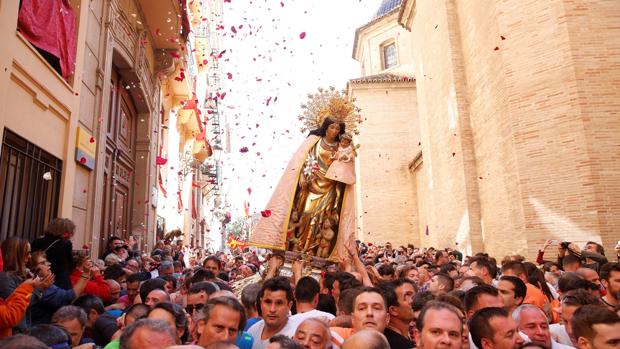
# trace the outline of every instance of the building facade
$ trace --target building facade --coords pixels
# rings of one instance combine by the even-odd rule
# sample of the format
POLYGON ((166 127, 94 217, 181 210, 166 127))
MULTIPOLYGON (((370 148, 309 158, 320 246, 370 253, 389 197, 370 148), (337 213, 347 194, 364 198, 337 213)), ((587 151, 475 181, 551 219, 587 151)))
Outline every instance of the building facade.
MULTIPOLYGON (((104 250, 107 236, 136 237, 142 248, 152 246, 157 236, 158 223, 157 208, 160 196, 163 149, 170 141, 166 132, 169 111, 181 105, 184 110, 196 100, 196 80, 203 57, 210 55, 206 48, 197 50, 192 30, 202 20, 190 20, 198 10, 184 1, 116 0, 25 0, 0 2, 0 38, 5 52, 0 57, 2 72, 0 87, 0 131, 3 135, 0 173, 0 239, 15 235, 31 239, 40 234, 49 220, 55 217, 70 217, 77 225, 73 243, 77 249, 86 243, 96 255, 104 250), (37 42, 35 33, 46 38, 37 42)), ((194 124, 171 125, 179 130, 179 149, 191 148, 196 161, 204 161, 210 154, 207 133, 203 130, 196 111, 190 110, 187 114, 194 112, 194 124)))
MULTIPOLYGON (((357 31, 354 55, 361 63, 364 77, 393 72, 393 77, 371 81, 371 85, 386 96, 393 95, 394 88, 389 86, 404 76, 415 78, 415 98, 401 110, 394 99, 375 100, 380 92, 369 98, 362 98, 357 78, 349 83, 349 91, 362 107, 364 118, 379 118, 386 121, 409 112, 413 142, 409 156, 400 160, 400 168, 410 173, 397 175, 394 185, 406 187, 412 182, 415 194, 406 201, 417 204, 404 206, 402 200, 378 210, 366 210, 365 196, 380 195, 383 186, 364 186, 364 175, 376 179, 378 175, 360 171, 363 230, 362 239, 371 228, 373 239, 401 243, 418 241, 425 246, 457 248, 469 253, 485 250, 497 255, 518 253, 532 257, 546 239, 583 243, 589 240, 602 243, 610 256, 617 241, 620 227, 620 119, 618 115, 620 108, 620 33, 617 25, 620 11, 615 1, 577 2, 566 0, 528 2, 516 1, 444 1, 386 0, 374 20, 357 31), (386 210, 418 222, 407 234, 413 239, 398 239, 404 232, 381 228, 382 223, 369 227, 386 210)), ((369 158, 381 152, 377 135, 362 132, 358 140, 369 158)))

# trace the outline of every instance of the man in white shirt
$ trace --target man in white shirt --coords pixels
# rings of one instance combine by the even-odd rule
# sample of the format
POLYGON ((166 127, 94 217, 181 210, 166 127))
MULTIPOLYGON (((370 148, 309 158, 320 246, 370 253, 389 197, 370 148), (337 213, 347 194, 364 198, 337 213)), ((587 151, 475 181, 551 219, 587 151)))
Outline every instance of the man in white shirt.
POLYGON ((307 276, 299 279, 295 288, 294 294, 295 296, 297 313, 289 318, 289 322, 297 325, 301 324, 304 320, 311 318, 318 318, 328 323, 334 318, 333 314, 317 310, 316 308, 319 301, 320 285, 318 281, 312 277, 307 276))
POLYGON ((512 318, 517 324, 521 332, 528 336, 531 341, 538 342, 544 344, 551 349, 569 349, 573 347, 561 344, 553 340, 550 333, 548 320, 545 314, 541 309, 534 305, 529 304, 525 304, 516 308, 512 313, 512 318))
POLYGON ((269 339, 274 336, 279 335, 284 335, 288 337, 293 337, 297 326, 289 321, 289 314, 293 299, 293 291, 287 278, 283 277, 276 277, 265 280, 258 296, 260 301, 261 315, 263 319, 258 322, 251 327, 248 332, 254 339, 252 349, 265 349, 269 344, 269 339))

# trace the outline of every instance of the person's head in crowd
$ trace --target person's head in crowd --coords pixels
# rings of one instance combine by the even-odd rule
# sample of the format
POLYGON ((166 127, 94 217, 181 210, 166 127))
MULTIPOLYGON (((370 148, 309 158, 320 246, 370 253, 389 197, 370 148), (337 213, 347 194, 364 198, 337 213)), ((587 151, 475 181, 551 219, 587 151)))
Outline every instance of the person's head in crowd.
POLYGON ((41 277, 45 277, 51 274, 51 263, 48 262, 45 251, 36 251, 31 253, 31 257, 28 264, 28 268, 35 274, 41 277), (34 272, 38 269, 38 272, 34 272))
POLYGON ((570 254, 562 258, 562 265, 565 272, 575 272, 581 265, 581 260, 576 256, 572 254, 570 254))
POLYGON ((440 250, 436 252, 434 257, 435 263, 435 265, 440 266, 442 266, 449 263, 450 262, 449 258, 449 254, 447 251, 443 250, 440 250))
POLYGON ((444 294, 451 291, 454 287, 454 280, 449 276, 445 274, 440 273, 433 276, 430 281, 428 291, 435 296, 440 296, 438 295, 444 294))
POLYGON ((120 284, 114 280, 112 279, 108 279, 104 281, 107 283, 109 289, 109 293, 110 295, 108 300, 108 304, 114 304, 120 298, 121 288, 120 284))
POLYGON ((109 266, 104 270, 103 275, 104 279, 108 280, 110 279, 114 280, 119 283, 119 285, 123 288, 127 287, 126 286, 126 275, 125 271, 121 265, 119 264, 116 264, 109 266))
POLYGON ((414 297, 412 303, 412 307, 414 314, 414 318, 417 319, 421 311, 426 304, 426 303, 431 301, 435 299, 435 297, 427 291, 422 291, 424 292, 418 292, 414 297))
POLYGON ((29 242, 19 237, 13 236, 4 240, 0 245, 0 250, 2 251, 3 265, 3 272, 11 272, 19 277, 25 278, 27 275, 27 265, 31 256, 31 251, 29 242))
POLYGON ((315 318, 309 318, 300 323, 296 330, 294 337, 294 340, 306 349, 328 349, 331 341, 331 333, 329 328, 325 322, 315 318))
POLYGON ((407 331, 409 325, 414 319, 414 315, 412 307, 413 299, 416 293, 416 290, 412 280, 401 278, 393 281, 383 287, 383 293, 387 301, 390 326, 407 331))
POLYGON ((316 308, 318 304, 319 299, 320 287, 319 282, 314 278, 310 276, 306 276, 301 278, 300 278, 295 287, 294 292, 296 303, 297 312, 304 312, 309 311, 316 308))
POLYGON ((498 290, 494 287, 487 284, 476 286, 466 292, 465 297, 466 318, 470 318, 473 314, 483 308, 496 307, 503 307, 503 301, 499 294, 498 290))
POLYGON ((246 323, 246 315, 242 305, 236 298, 226 297, 213 297, 208 302, 204 312, 205 316, 203 322, 201 333, 198 342, 201 346, 205 347, 213 342, 223 341, 235 344, 238 334, 242 332, 246 323))
POLYGON ((117 236, 110 236, 108 239, 108 251, 115 254, 120 256, 126 252, 128 248, 125 244, 124 240, 117 236))
POLYGON ((81 308, 86 313, 87 317, 86 324, 86 328, 92 328, 94 324, 101 314, 105 312, 104 305, 100 298, 92 295, 82 295, 73 301, 73 305, 81 308))
POLYGON ((436 301, 429 301, 422 309, 415 322, 416 331, 415 336, 416 346, 421 349, 441 348, 446 349, 460 349, 462 344, 463 326, 463 315, 459 309, 448 303, 436 301))
POLYGON ((337 306, 334 297, 329 294, 320 293, 319 296, 319 301, 317 305, 317 310, 329 313, 335 316, 337 315, 337 306))
POLYGON ((289 312, 293 302, 293 291, 287 278, 283 277, 276 277, 267 280, 264 282, 258 297, 260 302, 261 314, 265 323, 265 329, 267 329, 271 332, 277 332, 287 324, 289 312))
POLYGON ((211 295, 220 290, 216 285, 211 282, 207 281, 203 281, 193 284, 188 290, 186 311, 189 315, 193 315, 194 313, 202 310, 206 305, 211 295))
POLYGON ((36 338, 51 348, 58 349, 68 349, 72 348, 70 335, 62 328, 54 325, 48 324, 40 324, 34 326, 29 329, 28 334, 31 336, 36 338))
POLYGON ((579 349, 611 349, 620 347, 620 317, 611 310, 603 306, 595 305, 585 305, 576 310, 573 316, 571 325, 573 334, 579 349))
POLYGON ((172 276, 174 273, 174 266, 172 262, 165 260, 167 261, 162 261, 158 269, 159 276, 172 276))
POLYGON ((174 276, 170 275, 161 275, 158 277, 162 279, 166 282, 164 287, 166 292, 170 294, 176 292, 177 288, 177 280, 174 276))
POLYGON ((0 348, 7 349, 49 349, 49 347, 38 339, 34 337, 22 334, 16 334, 14 335, 0 339, 0 348))
POLYGON ((126 327, 120 338, 120 349, 164 349, 177 344, 177 333, 175 333, 173 329, 166 321, 153 319, 141 319, 126 327))
POLYGON ((453 279, 459 276, 459 272, 457 266, 453 263, 446 263, 440 267, 439 273, 447 275, 453 279))
POLYGON ((382 332, 389 322, 389 315, 387 311, 387 301, 380 289, 371 287, 364 287, 354 300, 352 316, 352 326, 355 331, 359 331, 365 328, 372 329, 382 332))
POLYGON ((341 292, 346 289, 358 287, 362 286, 360 282, 351 274, 347 272, 337 272, 334 276, 334 278, 331 290, 332 295, 335 299, 337 304, 341 292))
POLYGON ((526 342, 528 343, 524 343, 519 346, 518 345, 518 349, 551 349, 551 348, 546 346, 545 344, 537 342, 526 342))
POLYGON ((150 307, 144 304, 138 303, 139 304, 134 304, 125 309, 124 314, 123 312, 122 320, 118 321, 119 323, 119 329, 123 329, 140 319, 145 318, 148 314, 150 310, 150 307))
POLYGON ((582 278, 595 284, 600 287, 601 286, 601 282, 599 276, 599 274, 593 269, 586 267, 580 267, 574 272, 582 278))
POLYGON ((140 266, 139 262, 135 259, 133 258, 131 258, 126 261, 125 268, 131 273, 135 273, 139 271, 140 270, 140 266))
POLYGON ((343 291, 340 295, 338 302, 338 309, 337 314, 338 316, 345 315, 351 315, 353 308, 353 304, 356 297, 361 292, 361 288, 351 288, 343 291))
POLYGON ((543 271, 546 272, 550 272, 555 274, 559 274, 561 271, 561 270, 558 264, 554 262, 545 262, 543 265, 543 271))
POLYGON ((474 287, 477 286, 481 285, 485 283, 484 280, 477 276, 467 276, 462 279, 460 285, 459 289, 465 292, 474 287))
POLYGON ((407 278, 411 280, 415 283, 416 287, 419 285, 419 273, 415 266, 413 265, 405 265, 401 270, 400 268, 399 278, 407 278))
POLYGON ((177 344, 183 343, 188 334, 187 324, 188 320, 185 313, 180 305, 167 302, 161 302, 152 307, 147 315, 148 319, 162 320, 167 322, 176 334, 177 336, 177 344))
POLYGON ((520 335, 516 324, 505 309, 497 307, 488 307, 479 310, 469 320, 468 325, 473 342, 479 349, 516 349, 524 342, 520 335))
POLYGON ((175 274, 179 275, 182 274, 183 270, 183 263, 180 261, 179 260, 175 260, 173 263, 174 273, 175 274))
POLYGON ((502 265, 501 270, 503 276, 514 276, 519 278, 527 284, 527 274, 524 266, 522 262, 518 261, 509 261, 502 265))
POLYGON ((139 273, 135 273, 129 275, 126 280, 126 293, 129 300, 132 304, 134 303, 140 287, 140 283, 142 279, 142 277, 139 273))
POLYGON ((65 218, 56 218, 51 220, 44 230, 44 234, 49 236, 58 237, 67 240, 71 239, 74 235, 76 226, 72 220, 65 218))
POLYGON ((558 281, 558 286, 557 290, 560 296, 561 296, 572 290, 579 289, 586 290, 592 293, 592 289, 598 290, 598 286, 582 278, 574 272, 568 272, 563 274, 558 281))
POLYGON ((199 268, 199 269, 195 271, 191 278, 191 284, 204 281, 210 281, 215 279, 215 275, 211 271, 204 268, 199 268))
POLYGON ((381 333, 375 330, 369 329, 364 329, 357 332, 350 336, 343 344, 342 349, 390 349, 390 346, 388 342, 386 337, 381 333))
POLYGON ((231 291, 229 290, 219 290, 210 295, 210 298, 223 297, 228 297, 237 299, 236 295, 231 291))
POLYGON ((618 306, 619 302, 620 294, 620 263, 607 263, 601 267, 600 276, 601 281, 602 285, 606 290, 606 294, 603 299, 608 305, 613 306, 618 306))
POLYGON ((504 307, 510 314, 514 309, 522 304, 525 298, 527 289, 526 284, 519 278, 515 276, 502 276, 497 286, 500 295, 503 301, 504 307))
POLYGON ((210 344, 205 347, 201 346, 190 347, 186 345, 184 346, 178 346, 167 348, 168 349, 239 349, 239 347, 229 342, 222 341, 218 341, 210 344))
POLYGON ((486 257, 482 256, 475 256, 470 259, 470 267, 469 276, 476 276, 482 279, 484 283, 491 285, 493 280, 497 272, 497 267, 495 263, 490 259, 486 257))
POLYGON ((569 291, 564 294, 562 300, 561 299, 560 315, 562 322, 566 331, 574 345, 577 345, 576 339, 573 335, 572 331, 571 322, 575 312, 579 308, 586 305, 600 305, 600 299, 583 289, 575 289, 569 291))
POLYGON ((269 349, 303 349, 303 347, 292 339, 284 335, 277 335, 269 338, 269 343, 266 348, 269 349))
POLYGON ((71 345, 76 347, 80 343, 86 324, 87 316, 83 309, 79 307, 71 305, 67 305, 60 308, 54 313, 51 320, 52 324, 56 325, 65 329, 69 333, 71 340, 71 345))
POLYGON ((261 287, 261 285, 257 283, 247 285, 242 291, 241 296, 241 302, 245 310, 246 314, 248 318, 258 317, 257 305, 256 305, 258 297, 261 287))
MULTIPOLYGON (((445 294, 444 294, 434 298, 435 301, 447 303, 452 305, 458 309, 461 313, 463 318, 465 317, 465 308, 462 300, 452 292, 449 293, 445 294)), ((460 292, 462 291, 458 291, 456 292, 460 292)), ((464 292, 463 295, 464 297, 464 292)))
POLYGON ((144 303, 152 308, 156 305, 160 303, 166 302, 170 302, 170 298, 169 294, 165 291, 160 289, 154 289, 148 294, 144 302, 144 303))
POLYGON ((155 278, 144 281, 140 286, 139 291, 140 298, 142 302, 145 302, 149 294, 154 290, 160 290, 165 291, 165 287, 166 281, 162 279, 158 278, 155 278))
POLYGON ((513 311, 512 316, 513 320, 517 323, 519 330, 527 335, 530 340, 541 343, 550 348, 552 347, 551 336, 549 326, 549 322, 546 315, 543 310, 534 305, 529 304, 525 304, 518 307, 513 311))
POLYGON ((584 247, 584 250, 590 252, 599 254, 604 256, 605 255, 605 251, 603 246, 600 244, 596 242, 590 241, 588 241, 584 247))
POLYGON ((122 260, 121 259, 118 254, 113 253, 111 253, 106 256, 105 255, 104 262, 105 266, 107 267, 120 264, 122 260))
POLYGON ((390 281, 394 279, 394 274, 395 272, 393 267, 389 264, 381 264, 377 269, 378 272, 381 277, 384 281, 390 281))
POLYGON ((211 255, 204 260, 203 264, 203 268, 212 272, 214 276, 219 276, 221 269, 221 261, 216 256, 212 255, 211 255))

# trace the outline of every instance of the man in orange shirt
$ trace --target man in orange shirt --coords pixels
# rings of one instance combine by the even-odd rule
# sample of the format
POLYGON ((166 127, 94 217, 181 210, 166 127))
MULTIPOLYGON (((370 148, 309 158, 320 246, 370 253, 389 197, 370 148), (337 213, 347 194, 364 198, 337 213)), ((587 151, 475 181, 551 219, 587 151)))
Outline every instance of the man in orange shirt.
POLYGON ((541 290, 528 282, 527 277, 524 266, 521 262, 515 261, 511 261, 504 264, 501 269, 503 276, 513 276, 517 277, 523 281, 526 285, 526 290, 527 288, 525 299, 523 300, 523 304, 532 304, 544 310, 548 308, 549 300, 541 290))

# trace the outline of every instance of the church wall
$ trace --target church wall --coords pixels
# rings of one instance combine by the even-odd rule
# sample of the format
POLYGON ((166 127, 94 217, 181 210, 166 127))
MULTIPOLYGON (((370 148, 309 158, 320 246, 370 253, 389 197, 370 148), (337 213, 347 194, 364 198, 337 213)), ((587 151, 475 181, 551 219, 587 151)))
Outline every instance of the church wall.
POLYGON ((463 88, 464 79, 461 61, 452 53, 459 50, 458 32, 449 31, 449 23, 454 20, 453 11, 449 10, 447 2, 432 2, 416 1, 417 10, 411 29, 413 44, 413 52, 417 91, 417 106, 420 119, 420 130, 423 153, 423 166, 420 170, 423 174, 424 183, 418 199, 425 206, 427 224, 420 228, 423 245, 439 247, 457 247, 466 252, 482 250, 482 243, 476 172, 466 95, 463 88))
POLYGON ((423 165, 415 172, 425 174, 418 179, 418 201, 428 214, 428 237, 420 224, 423 245, 456 246, 466 252, 485 250, 497 255, 520 253, 534 258, 538 247, 548 238, 574 241, 582 244, 588 240, 602 242, 609 252, 618 238, 620 200, 619 135, 620 130, 618 84, 620 80, 620 35, 614 34, 620 10, 610 1, 585 3, 570 1, 483 1, 460 1, 448 0, 440 2, 415 1, 415 16, 411 25, 421 137, 423 146, 423 165))
MULTIPOLYGON (((584 7, 571 1, 556 2, 546 1, 531 2, 525 7, 521 1, 501 1, 483 9, 471 2, 457 2, 467 80, 479 173, 489 181, 481 180, 481 201, 483 205, 483 222, 486 235, 485 246, 487 250, 501 250, 502 254, 518 252, 534 257, 537 248, 547 239, 575 241, 582 244, 589 240, 605 243, 610 249, 615 243, 610 234, 612 226, 619 227, 608 220, 619 207, 609 203, 618 200, 618 177, 618 166, 610 159, 619 157, 617 130, 620 122, 614 115, 613 81, 618 81, 618 40, 607 41, 608 34, 599 39, 601 33, 617 21, 618 11, 611 1, 591 3, 584 7), (497 202, 507 202, 509 214, 497 210, 497 202), (600 176, 595 172, 603 170, 610 176, 600 176), (517 246, 514 242, 515 231, 519 237, 517 246), (615 47, 615 56, 607 49, 615 47), (480 43, 487 43, 490 47, 480 47, 480 43)), ((619 109, 615 92, 615 114, 619 109)))
POLYGON ((358 237, 363 241, 375 243, 384 243, 389 241, 396 246, 411 243, 419 246, 419 231, 418 212, 415 187, 415 179, 408 165, 419 151, 417 132, 417 114, 415 109, 416 99, 414 83, 410 83, 350 84, 350 92, 356 103, 362 110, 363 121, 360 126, 358 168, 358 194, 362 205, 358 209, 358 217, 363 230, 358 237))

